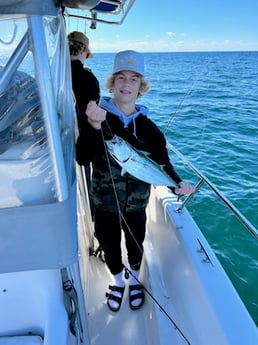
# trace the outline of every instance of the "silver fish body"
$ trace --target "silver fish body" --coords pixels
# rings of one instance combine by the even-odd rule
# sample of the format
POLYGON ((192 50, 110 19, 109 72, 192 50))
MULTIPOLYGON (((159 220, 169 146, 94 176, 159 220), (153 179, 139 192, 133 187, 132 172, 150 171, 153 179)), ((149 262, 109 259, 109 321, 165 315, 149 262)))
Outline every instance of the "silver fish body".
POLYGON ((153 185, 174 186, 175 184, 173 180, 169 176, 160 165, 148 157, 148 153, 134 148, 127 142, 120 137, 116 135, 110 140, 105 141, 109 153, 122 168, 121 173, 122 175, 126 172, 130 174, 140 180, 153 185))

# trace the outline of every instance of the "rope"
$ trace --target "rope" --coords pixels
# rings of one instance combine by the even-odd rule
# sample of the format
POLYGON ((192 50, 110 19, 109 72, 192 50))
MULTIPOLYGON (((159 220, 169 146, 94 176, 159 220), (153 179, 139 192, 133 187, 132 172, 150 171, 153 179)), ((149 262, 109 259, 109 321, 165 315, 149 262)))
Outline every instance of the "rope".
POLYGON ((77 338, 77 344, 81 344, 83 336, 83 329, 81 321, 78 303, 78 298, 76 290, 73 284, 73 283, 69 277, 67 270, 67 268, 62 268, 61 271, 62 280, 64 293, 64 304, 68 315, 69 321, 70 330, 73 335, 77 338))

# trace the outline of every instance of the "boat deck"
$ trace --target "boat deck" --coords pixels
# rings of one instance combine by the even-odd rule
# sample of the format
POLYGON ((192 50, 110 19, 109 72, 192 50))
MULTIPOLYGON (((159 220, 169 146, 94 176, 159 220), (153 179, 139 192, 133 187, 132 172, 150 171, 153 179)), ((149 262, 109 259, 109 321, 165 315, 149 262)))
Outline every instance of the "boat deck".
MULTIPOLYGON (((245 343, 252 345, 258 340, 257 330, 226 275, 202 234, 198 230, 196 224, 189 218, 189 214, 186 210, 181 214, 174 212, 178 206, 176 198, 164 188, 153 189, 148 214, 147 232, 144 244, 144 255, 139 279, 146 289, 146 297, 145 304, 139 310, 133 311, 129 306, 127 287, 121 308, 118 312, 111 312, 106 305, 105 294, 108 290, 108 286, 113 284, 112 278, 106 266, 99 257, 91 256, 85 269, 84 287, 89 333, 91 345, 104 345, 108 338, 108 344, 117 345, 160 345, 186 344, 233 345, 245 343), (240 329, 249 329, 248 334, 244 334, 240 329)), ((127 266, 124 244, 123 254, 125 266, 127 266)))
MULTIPOLYGON (((128 281, 125 281, 126 287, 122 304, 119 312, 113 312, 107 308, 105 294, 108 290, 108 285, 113 284, 112 278, 106 266, 99 257, 92 256, 90 260, 89 287, 89 291, 95 292, 87 298, 88 305, 89 333, 93 345, 103 345, 108 338, 108 344, 117 345, 141 345, 143 344, 148 345, 159 344, 160 342, 157 326, 157 311, 148 284, 146 266, 143 264, 140 280, 144 285, 148 292, 145 292, 145 304, 138 310, 131 310, 129 306, 128 293, 128 281)), ((162 337, 169 338, 169 344, 179 344, 178 340, 174 342, 172 338, 177 338, 178 335, 171 323, 160 310, 159 313, 159 324, 163 319, 162 333, 162 337)))

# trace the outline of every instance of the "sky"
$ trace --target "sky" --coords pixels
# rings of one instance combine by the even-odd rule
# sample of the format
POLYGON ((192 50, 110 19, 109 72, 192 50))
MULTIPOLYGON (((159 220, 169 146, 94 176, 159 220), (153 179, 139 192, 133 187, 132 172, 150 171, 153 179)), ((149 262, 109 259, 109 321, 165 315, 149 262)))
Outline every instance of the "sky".
MULTIPOLYGON (((93 52, 114 52, 125 49, 133 49, 144 52, 169 51, 258 51, 258 0, 145 0, 135 0, 134 4, 122 25, 108 25, 101 23, 97 23, 97 29, 93 30, 89 28, 89 22, 86 23, 77 21, 73 24, 69 24, 70 31, 73 29, 86 32, 90 40, 90 45, 93 52)), ((105 17, 110 20, 119 20, 118 16, 110 16, 105 17)))

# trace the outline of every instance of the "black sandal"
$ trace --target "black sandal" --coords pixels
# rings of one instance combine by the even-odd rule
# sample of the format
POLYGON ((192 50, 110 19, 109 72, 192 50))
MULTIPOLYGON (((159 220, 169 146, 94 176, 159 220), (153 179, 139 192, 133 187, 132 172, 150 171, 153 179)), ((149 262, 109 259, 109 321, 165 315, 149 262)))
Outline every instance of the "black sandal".
POLYGON ((109 289, 112 291, 108 293, 106 293, 107 301, 107 305, 111 311, 118 312, 120 308, 122 303, 123 296, 125 288, 126 287, 118 287, 114 285, 115 286, 110 286, 109 284, 109 289), (111 300, 116 301, 118 305, 116 308, 109 303, 111 300), (121 294, 121 296, 117 296, 112 293, 113 292, 117 292, 121 294))
POLYGON ((140 308, 143 304, 145 299, 144 291, 143 290, 143 286, 139 284, 135 285, 130 285, 129 288, 129 301, 130 307, 132 310, 136 310, 140 308), (136 299, 140 299, 140 303, 136 305, 133 305, 132 301, 138 300, 136 299), (138 293, 130 294, 134 291, 138 291, 138 293))

